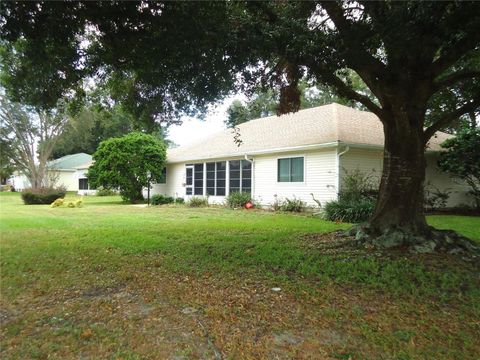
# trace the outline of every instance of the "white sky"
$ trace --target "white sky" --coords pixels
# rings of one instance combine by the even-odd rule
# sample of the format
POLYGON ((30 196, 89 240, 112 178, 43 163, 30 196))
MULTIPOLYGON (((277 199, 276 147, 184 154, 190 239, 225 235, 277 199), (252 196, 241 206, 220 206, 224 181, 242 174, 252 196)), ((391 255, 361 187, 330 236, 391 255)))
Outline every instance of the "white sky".
POLYGON ((236 99, 242 100, 246 98, 242 95, 237 95, 225 99, 224 101, 216 106, 206 115, 204 121, 197 118, 187 117, 183 118, 183 123, 180 125, 174 125, 169 128, 168 133, 168 139, 172 140, 175 144, 182 146, 195 142, 214 133, 219 132, 225 129, 224 121, 227 116, 226 110, 235 98, 236 99))

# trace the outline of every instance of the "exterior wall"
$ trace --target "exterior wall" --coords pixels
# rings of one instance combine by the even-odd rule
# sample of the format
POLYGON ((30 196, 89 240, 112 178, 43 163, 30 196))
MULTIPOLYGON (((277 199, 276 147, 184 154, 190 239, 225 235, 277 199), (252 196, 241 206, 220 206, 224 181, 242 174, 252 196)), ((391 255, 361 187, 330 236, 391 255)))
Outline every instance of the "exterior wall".
POLYGON ((25 175, 16 173, 17 174, 12 175, 8 181, 8 183, 14 187, 16 191, 21 191, 26 188, 28 188, 31 186, 29 181, 25 175))
MULTIPOLYGON (((437 154, 427 153, 426 186, 432 185, 443 191, 447 190, 451 191, 447 206, 450 207, 462 204, 468 204, 473 205, 473 198, 467 194, 469 187, 451 178, 447 174, 438 170, 436 163, 438 158, 437 154)), ((383 152, 379 150, 350 149, 348 152, 341 156, 340 161, 340 170, 342 179, 346 172, 350 172, 359 169, 363 172, 367 172, 378 178, 378 181, 380 181, 383 163, 383 152)))
MULTIPOLYGON (((311 194, 323 203, 336 198, 335 186, 337 177, 336 156, 336 150, 331 149, 306 152, 293 152, 251 157, 254 161, 252 168, 252 190, 254 199, 262 205, 267 207, 275 201, 275 194, 278 200, 295 197, 304 201, 309 205, 316 206, 311 194), (284 157, 304 156, 304 183, 278 183, 277 178, 277 159, 284 157)), ((175 197, 184 197, 187 201, 190 196, 185 195, 185 163, 167 164, 166 184, 153 184, 152 189, 152 194, 159 193, 175 197)), ((209 203, 223 203, 226 198, 222 196, 209 196, 209 203)), ((205 161, 241 160, 243 157, 232 157, 205 161)), ((229 181, 229 175, 227 170, 227 185, 229 181)), ((193 164, 199 162, 187 162, 193 164)))
POLYGON ((52 176, 56 177, 56 181, 57 180, 55 185, 60 186, 65 186, 68 192, 69 191, 77 191, 78 189, 78 178, 75 177, 75 171, 48 171, 49 175, 52 176))
POLYGON ((87 175, 88 169, 77 169, 73 175, 73 179, 74 178, 76 183, 76 187, 75 192, 76 190, 78 195, 93 195, 97 194, 95 189, 81 190, 79 188, 79 179, 83 178, 87 178, 87 175))
POLYGON ((263 205, 268 206, 275 202, 275 198, 282 200, 286 198, 295 198, 300 199, 312 207, 318 205, 313 201, 312 194, 323 204, 330 200, 336 199, 337 195, 335 187, 337 176, 337 171, 336 162, 337 154, 336 149, 327 149, 308 152, 282 153, 255 157, 254 168, 254 185, 255 199, 263 205), (278 159, 286 157, 299 157, 304 156, 304 182, 300 183, 292 182, 277 182, 278 159))
POLYGON ((470 187, 458 179, 452 178, 446 173, 441 171, 437 166, 438 156, 435 154, 427 154, 426 188, 430 185, 443 191, 447 190, 451 193, 447 203, 447 207, 457 206, 463 204, 474 206, 475 204, 473 196, 468 194, 470 187))
MULTIPOLYGON (((372 180, 379 184, 381 178, 383 166, 383 150, 372 150, 354 149, 350 148, 347 152, 340 157, 340 179, 342 179, 348 174, 353 172, 357 169, 364 173, 370 174, 372 176, 372 180)), ((340 190, 342 186, 342 180, 340 180, 339 189, 340 190)))

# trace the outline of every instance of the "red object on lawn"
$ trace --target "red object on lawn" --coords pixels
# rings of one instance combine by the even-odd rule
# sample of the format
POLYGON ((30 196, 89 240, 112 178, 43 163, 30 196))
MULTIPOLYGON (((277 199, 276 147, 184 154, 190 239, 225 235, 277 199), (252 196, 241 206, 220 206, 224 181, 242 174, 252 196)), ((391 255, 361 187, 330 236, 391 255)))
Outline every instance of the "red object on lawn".
POLYGON ((245 206, 246 209, 250 209, 253 208, 253 203, 250 201, 246 203, 245 206))

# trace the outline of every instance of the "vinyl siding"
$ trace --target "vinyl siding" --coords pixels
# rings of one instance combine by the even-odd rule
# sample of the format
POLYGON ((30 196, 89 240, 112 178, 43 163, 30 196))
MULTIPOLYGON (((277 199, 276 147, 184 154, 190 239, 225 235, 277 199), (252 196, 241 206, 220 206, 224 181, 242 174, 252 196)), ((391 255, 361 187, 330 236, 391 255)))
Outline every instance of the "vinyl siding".
MULTIPOLYGON (((426 187, 430 184, 438 188, 443 191, 447 190, 451 191, 450 197, 446 206, 450 207, 462 204, 469 204, 473 205, 473 201, 472 197, 468 195, 468 186, 460 182, 449 177, 449 175, 440 171, 436 165, 438 157, 437 154, 428 153, 426 156, 427 160, 426 179, 426 187)), ((363 172, 370 173, 380 181, 382 172, 383 156, 383 152, 378 150, 369 150, 351 149, 340 158, 340 171, 343 178, 347 172, 351 172, 357 169, 363 172)))
POLYGON ((278 200, 295 197, 302 200, 311 206, 316 206, 311 194, 323 204, 328 201, 336 198, 336 191, 335 187, 337 174, 336 163, 336 149, 319 150, 319 151, 277 154, 273 155, 255 157, 254 169, 254 183, 255 199, 265 206, 271 205, 275 200, 275 194, 278 200), (277 182, 277 166, 279 158, 290 157, 299 157, 304 156, 304 182, 301 183, 277 182))

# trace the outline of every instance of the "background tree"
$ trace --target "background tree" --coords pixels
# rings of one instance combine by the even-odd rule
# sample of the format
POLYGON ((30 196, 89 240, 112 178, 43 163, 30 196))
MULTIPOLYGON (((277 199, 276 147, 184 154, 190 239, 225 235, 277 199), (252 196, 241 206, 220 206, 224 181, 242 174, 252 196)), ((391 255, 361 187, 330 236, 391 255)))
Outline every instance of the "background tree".
POLYGON ((164 143, 154 136, 138 132, 134 132, 119 138, 113 138, 103 141, 93 155, 94 164, 89 168, 88 175, 89 181, 93 187, 118 188, 124 201, 132 202, 136 202, 143 199, 142 189, 148 185, 150 181, 154 183, 161 180, 166 158, 166 149, 164 143))
POLYGON ((480 128, 468 129, 462 131, 454 138, 446 140, 441 146, 447 150, 441 154, 438 164, 441 169, 466 182, 471 188, 471 193, 475 200, 477 208, 480 208, 480 128))
POLYGON ((32 108, 26 107, 19 104, 11 102, 2 96, 0 100, 0 142, 5 153, 2 157, 6 154, 10 162, 15 168, 26 176, 30 183, 32 188, 36 189, 44 186, 48 186, 47 167, 47 162, 51 157, 54 147, 68 120, 63 111, 61 105, 59 109, 51 110, 36 111, 32 108))
MULTIPOLYGON (((231 128, 250 120, 277 114, 280 94, 278 90, 270 88, 263 88, 261 87, 256 89, 251 93, 247 102, 243 103, 239 100, 234 100, 227 110, 227 117, 225 121, 226 126, 231 128)), ((300 92, 300 109, 305 109, 328 104, 334 102, 360 109, 365 109, 362 104, 339 96, 328 86, 311 84, 306 79, 302 79, 298 84, 298 88, 300 92)), ((362 91, 373 99, 371 95, 361 79, 353 72, 348 73, 349 80, 357 91, 362 91)))
POLYGON ((384 165, 378 200, 366 234, 380 246, 395 232, 406 246, 436 238, 425 220, 423 209, 423 188, 425 177, 425 147, 433 135, 464 115, 476 111, 480 105, 479 68, 480 19, 478 3, 463 1, 428 2, 406 1, 401 2, 337 1, 284 2, 150 2, 0 3, 1 37, 3 41, 2 64, 5 69, 3 81, 11 95, 29 102, 52 106, 59 97, 77 89, 85 76, 107 78, 109 73, 132 83, 132 90, 126 98, 132 106, 153 105, 162 114, 176 115, 182 112, 202 111, 206 104, 228 94, 240 78, 240 89, 257 87, 260 83, 279 90, 279 114, 300 109, 299 81, 304 77, 313 82, 331 87, 338 95, 360 103, 379 117, 385 132, 384 165), (431 111, 431 102, 439 94, 460 85, 471 90, 469 97, 451 97, 453 103, 440 112, 431 111), (347 71, 355 71, 376 99, 358 91, 344 78, 347 71))
POLYGON ((94 153, 102 141, 112 137, 119 137, 133 131, 133 117, 129 114, 124 112, 119 106, 115 106, 110 109, 95 105, 82 108, 72 116, 64 131, 60 136, 53 150, 52 157, 57 158, 69 154, 82 152, 90 154, 94 153))

